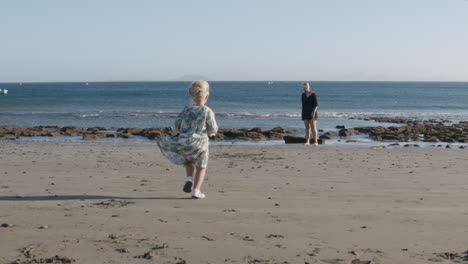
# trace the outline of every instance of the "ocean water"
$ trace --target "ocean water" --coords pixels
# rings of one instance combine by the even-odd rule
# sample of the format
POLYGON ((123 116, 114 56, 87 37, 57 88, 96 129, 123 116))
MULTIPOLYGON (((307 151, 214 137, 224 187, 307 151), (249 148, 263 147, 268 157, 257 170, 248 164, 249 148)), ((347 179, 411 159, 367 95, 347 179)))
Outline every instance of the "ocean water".
MULTIPOLYGON (((23 83, 20 87, 19 83, 0 83, 0 88, 9 90, 8 95, 0 95, 0 125, 26 126, 49 125, 91 127, 102 126, 111 128, 126 127, 161 127, 172 126, 175 117, 182 108, 191 103, 187 92, 190 82, 81 82, 79 83, 23 83)), ((344 125, 348 127, 362 126, 391 125, 356 119, 374 116, 430 119, 468 120, 468 83, 432 82, 311 82, 311 87, 317 94, 319 106, 318 113, 318 127, 325 130, 334 130, 336 125, 344 125)), ((303 129, 303 124, 300 117, 301 105, 302 82, 264 82, 210 82, 211 94, 207 104, 215 111, 219 126, 223 128, 247 128, 258 127, 269 129, 279 126, 294 129, 303 129)))

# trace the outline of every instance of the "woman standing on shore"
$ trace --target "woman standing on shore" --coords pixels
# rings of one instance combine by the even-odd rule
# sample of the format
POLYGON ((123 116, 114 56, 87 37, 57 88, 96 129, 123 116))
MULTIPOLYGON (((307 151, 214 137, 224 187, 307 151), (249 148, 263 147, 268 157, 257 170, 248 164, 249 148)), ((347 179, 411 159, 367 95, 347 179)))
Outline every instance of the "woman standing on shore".
POLYGON ((306 133, 306 141, 305 145, 310 145, 310 138, 312 133, 314 141, 314 145, 318 147, 318 134, 316 125, 317 121, 317 110, 318 106, 317 99, 315 92, 310 89, 310 85, 307 81, 303 84, 304 86, 304 92, 302 95, 302 119, 304 122, 306 133))
POLYGON ((209 151, 208 147, 209 141, 209 136, 213 136, 217 134, 218 128, 214 113, 209 107, 205 106, 209 96, 209 85, 207 81, 197 81, 192 83, 189 89, 189 93, 192 98, 193 106, 186 106, 177 117, 175 121, 175 131, 179 134, 176 136, 170 136, 162 138, 158 143, 162 153, 172 162, 179 165, 184 165, 186 170, 186 180, 183 188, 183 192, 192 193, 192 198, 200 199, 205 198, 205 194, 200 191, 204 180, 209 156, 209 151))

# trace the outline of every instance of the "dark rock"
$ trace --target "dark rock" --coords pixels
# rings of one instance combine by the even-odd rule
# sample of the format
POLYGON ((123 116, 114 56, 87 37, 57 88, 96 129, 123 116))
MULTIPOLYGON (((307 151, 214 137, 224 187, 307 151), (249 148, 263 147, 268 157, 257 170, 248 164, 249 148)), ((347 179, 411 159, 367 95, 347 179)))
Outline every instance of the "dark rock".
POLYGON ((434 136, 424 139, 425 142, 440 142, 440 141, 437 137, 434 136))
POLYGON ((343 125, 338 125, 337 124, 336 129, 345 129, 345 126, 343 125))
POLYGON ((61 134, 59 131, 58 131, 52 131, 48 132, 42 135, 45 136, 51 137, 58 136, 61 134))
POLYGON ((12 129, 12 127, 10 126, 0 126, 0 135, 3 135, 11 131, 12 129))
POLYGON ((143 136, 145 134, 143 133, 145 129, 141 128, 120 128, 116 131, 122 133, 122 134, 139 135, 143 136))
POLYGON ((246 137, 254 140, 266 140, 267 138, 266 136, 260 133, 256 132, 247 132, 246 135, 246 137))
POLYGON ((166 136, 174 136, 177 134, 172 128, 168 127, 164 128, 154 128, 146 129, 142 130, 139 134, 134 134, 132 135, 137 135, 144 136, 152 140, 156 140, 166 136))
POLYGON ((389 140, 404 141, 408 141, 406 137, 402 134, 384 134, 381 136, 382 140, 389 140))
POLYGON ((405 144, 404 147, 421 147, 419 145, 415 144, 405 144))
POLYGON ((161 130, 163 129, 159 129, 153 128, 151 129, 147 129, 143 131, 142 132, 143 136, 144 136, 152 140, 156 140, 161 138, 165 136, 167 136, 168 135, 161 130))
POLYGON ((357 132, 355 129, 343 129, 339 131, 339 136, 344 137, 345 137, 353 135, 357 132))
POLYGON ((16 136, 17 136, 21 135, 24 129, 19 127, 13 127, 10 133, 8 134, 12 134, 16 136))
POLYGON ((270 139, 275 140, 275 139, 277 140, 282 139, 283 135, 282 133, 275 132, 271 130, 269 131, 263 132, 262 134, 270 139))
POLYGON ((107 133, 84 133, 82 139, 85 140, 93 140, 105 138, 107 137, 107 133))
POLYGON ((409 141, 419 141, 421 136, 424 141, 433 142, 441 141, 450 143, 453 142, 460 142, 468 138, 467 134, 463 132, 464 126, 459 124, 447 126, 442 123, 435 124, 429 123, 422 124, 415 122, 408 122, 407 125, 396 127, 390 127, 386 128, 381 126, 372 128, 366 127, 359 127, 354 129, 362 133, 368 133, 371 138, 375 140, 386 140, 409 141))
POLYGON ((92 128, 87 128, 86 132, 87 131, 90 132, 98 132, 107 130, 107 128, 101 127, 90 127, 92 128))
POLYGON ((386 128, 381 126, 377 126, 379 127, 373 127, 369 132, 370 135, 372 136, 384 134, 386 132, 386 128))
POLYGON ((23 129, 22 130, 20 133, 21 136, 32 137, 38 136, 42 136, 43 132, 42 130, 36 129, 31 127, 27 127, 23 129))
POLYGON ((135 136, 132 134, 116 134, 120 137, 125 138, 127 139, 132 138, 135 136))
POLYGON ((325 133, 318 138, 321 139, 330 139, 334 136, 337 135, 337 132, 331 131, 329 131, 325 133))
POLYGON ((161 138, 165 135, 160 132, 153 132, 147 135, 147 137, 151 140, 156 140, 161 138))
MULTIPOLYGON (((297 144, 302 143, 303 145, 306 141, 307 140, 303 137, 293 136, 291 136, 287 135, 289 136, 284 136, 283 138, 286 144, 297 144)), ((318 139, 318 144, 324 144, 325 142, 325 140, 323 139, 318 139)), ((313 139, 311 139, 311 142, 313 142, 313 139)))
POLYGON ((81 135, 82 131, 82 129, 78 127, 73 126, 69 126, 67 127, 63 127, 60 129, 60 133, 63 135, 72 136, 77 136, 81 135))
POLYGON ((305 143, 306 141, 307 140, 303 137, 293 136, 284 136, 283 139, 284 139, 286 144, 292 144, 301 143, 305 143))
POLYGON ((245 131, 236 129, 224 129, 219 131, 224 135, 225 138, 232 139, 236 139, 240 137, 244 137, 246 136, 245 131))
POLYGON ((162 128, 161 130, 165 135, 174 136, 178 133, 175 131, 170 127, 164 127, 166 128, 162 128))
POLYGON ((362 133, 369 134, 372 130, 375 127, 355 127, 357 128, 353 128, 360 133, 362 133))
POLYGON ((365 119, 366 120, 373 120, 377 122, 395 123, 416 123, 420 122, 415 120, 409 119, 399 118, 381 117, 370 117, 365 119))
POLYGON ((284 128, 280 127, 276 127, 270 130, 270 131, 275 133, 279 133, 286 134, 284 133, 289 133, 291 132, 287 130, 284 128))
POLYGON ((262 133, 263 132, 261 128, 255 127, 257 128, 253 128, 248 131, 250 132, 262 133))

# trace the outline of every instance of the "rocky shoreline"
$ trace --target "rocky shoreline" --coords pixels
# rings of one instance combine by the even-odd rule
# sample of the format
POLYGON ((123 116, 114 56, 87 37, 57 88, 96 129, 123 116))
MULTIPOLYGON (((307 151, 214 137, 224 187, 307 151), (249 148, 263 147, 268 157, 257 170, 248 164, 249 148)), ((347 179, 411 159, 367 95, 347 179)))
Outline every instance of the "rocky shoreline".
POLYGON ((434 119, 429 119, 421 120, 409 118, 398 118, 390 117, 370 116, 372 117, 358 118, 348 118, 351 119, 355 119, 367 121, 373 121, 381 123, 385 122, 386 123, 396 123, 400 124, 419 123, 449 123, 453 122, 451 120, 441 119, 442 120, 434 119))
MULTIPOLYGON (((132 138, 136 136, 146 137, 151 140, 156 140, 166 136, 175 136, 176 132, 171 127, 159 128, 119 128, 114 130, 103 127, 82 128, 74 126, 68 126, 64 127, 58 126, 44 126, 26 127, 0 126, 0 138, 7 140, 21 140, 22 137, 38 137, 42 136, 46 137, 65 136, 82 137, 83 140, 93 140, 107 138, 132 138)), ((281 140, 285 134, 289 134, 295 132, 279 127, 268 130, 263 130, 260 128, 244 129, 220 129, 218 133, 213 139, 217 141, 230 140, 254 140, 258 141, 265 140, 281 140)))
MULTIPOLYGON (((343 126, 336 126, 337 131, 324 131, 320 130, 319 144, 324 144, 326 140, 337 138, 344 139, 356 135, 368 135, 371 140, 378 141, 394 141, 405 142, 412 141, 458 143, 468 143, 468 121, 462 121, 458 123, 452 123, 448 120, 426 120, 422 121, 398 118, 390 118, 376 117, 371 119, 377 122, 381 122, 394 123, 403 125, 386 127, 381 126, 371 127, 362 127, 346 128, 343 126)), ((40 137, 69 136, 80 137, 84 140, 93 140, 107 138, 132 138, 136 136, 145 137, 151 140, 156 140, 166 136, 173 136, 177 134, 171 127, 159 128, 124 128, 112 129, 101 127, 82 128, 74 126, 44 126, 26 127, 0 126, 0 139, 7 140, 21 140, 22 137, 40 137)), ((270 130, 264 130, 260 128, 220 129, 218 133, 212 140, 219 141, 244 140, 260 141, 271 140, 283 140, 287 143, 301 143, 306 142, 304 138, 291 135, 298 130, 291 131, 281 127, 276 127, 270 130)))
MULTIPOLYGON (((357 127, 348 129, 344 128, 338 131, 338 136, 343 137, 348 137, 357 134, 368 134, 371 139, 375 141, 398 141, 402 142, 413 141, 436 142, 457 143, 468 143, 468 121, 464 121, 454 124, 448 124, 440 122, 438 123, 422 123, 412 121, 414 122, 409 122, 402 126, 398 126, 384 127, 380 126, 374 127, 357 127)), ((328 139, 331 135, 328 132, 321 136, 328 139)))

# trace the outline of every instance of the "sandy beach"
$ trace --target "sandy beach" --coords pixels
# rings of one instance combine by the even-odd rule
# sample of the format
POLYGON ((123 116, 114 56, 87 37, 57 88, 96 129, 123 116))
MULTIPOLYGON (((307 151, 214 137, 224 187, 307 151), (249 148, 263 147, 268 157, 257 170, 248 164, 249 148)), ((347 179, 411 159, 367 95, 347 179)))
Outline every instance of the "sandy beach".
POLYGON ((205 188, 207 199, 195 201, 182 191, 185 170, 165 160, 156 145, 32 143, 9 142, 0 144, 0 263, 118 263, 261 263, 326 263, 330 264, 399 263, 468 263, 468 153, 465 149, 417 148, 371 149, 364 147, 341 147, 333 146, 305 147, 301 145, 269 146, 228 146, 212 147, 205 188))

